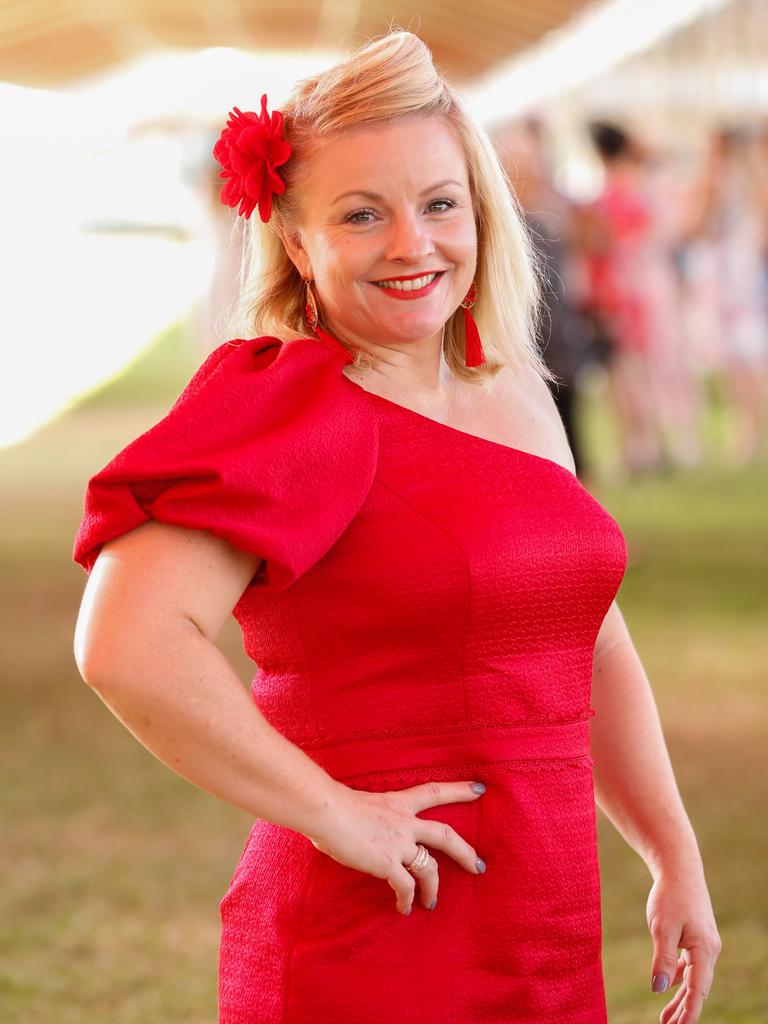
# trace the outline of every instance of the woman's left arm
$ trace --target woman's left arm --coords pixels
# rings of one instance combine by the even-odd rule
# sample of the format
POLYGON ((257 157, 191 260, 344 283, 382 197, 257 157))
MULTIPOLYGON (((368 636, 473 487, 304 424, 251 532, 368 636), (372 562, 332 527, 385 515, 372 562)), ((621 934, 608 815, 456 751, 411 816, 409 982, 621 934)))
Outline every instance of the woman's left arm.
POLYGON ((675 1024, 694 1024, 709 993, 715 964, 722 947, 704 875, 704 869, 695 834, 684 808, 672 768, 651 686, 615 600, 605 617, 594 649, 591 705, 597 714, 591 719, 590 738, 596 803, 632 848, 643 858, 654 880, 645 911, 654 946, 651 975, 653 991, 661 991, 681 982, 680 988, 661 1015, 663 1024, 679 1009, 675 1024), (684 950, 678 961, 677 948, 684 950))

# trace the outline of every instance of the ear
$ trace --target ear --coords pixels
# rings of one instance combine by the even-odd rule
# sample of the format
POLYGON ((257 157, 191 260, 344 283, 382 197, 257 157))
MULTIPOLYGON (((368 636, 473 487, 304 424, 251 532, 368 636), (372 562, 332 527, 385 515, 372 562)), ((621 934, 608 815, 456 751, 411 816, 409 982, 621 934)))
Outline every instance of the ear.
POLYGON ((298 232, 290 233, 282 229, 277 231, 289 257, 296 267, 303 279, 313 279, 311 263, 298 232))

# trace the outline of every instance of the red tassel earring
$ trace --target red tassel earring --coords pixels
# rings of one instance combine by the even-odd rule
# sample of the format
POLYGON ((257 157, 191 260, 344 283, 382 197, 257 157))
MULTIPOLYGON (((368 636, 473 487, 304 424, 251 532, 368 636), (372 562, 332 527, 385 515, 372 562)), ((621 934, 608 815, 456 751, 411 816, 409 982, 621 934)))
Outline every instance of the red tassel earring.
POLYGON ((334 337, 320 327, 318 305, 312 289, 312 280, 308 278, 303 278, 306 288, 306 299, 304 313, 304 319, 305 323, 318 339, 337 351, 341 351, 348 363, 354 361, 354 355, 334 337))
POLYGON ((464 310, 465 336, 465 364, 469 367, 479 366, 486 362, 477 325, 470 311, 477 298, 477 284, 473 281, 471 286, 461 305, 464 310))

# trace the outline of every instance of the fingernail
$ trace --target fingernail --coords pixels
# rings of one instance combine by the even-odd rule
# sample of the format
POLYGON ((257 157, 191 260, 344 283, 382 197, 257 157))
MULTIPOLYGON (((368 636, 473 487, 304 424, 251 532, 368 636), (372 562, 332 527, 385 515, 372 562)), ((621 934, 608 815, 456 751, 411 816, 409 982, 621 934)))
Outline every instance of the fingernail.
POLYGON ((666 991, 669 985, 669 977, 664 973, 653 975, 652 984, 652 991, 662 993, 666 991))
POLYGON ((475 793, 482 794, 486 792, 486 787, 483 783, 479 782, 475 782, 470 785, 472 789, 475 793))
POLYGON ((481 858, 477 858, 476 863, 477 870, 481 873, 485 873, 486 869, 486 862, 481 858))
POLYGON ((429 910, 434 910, 437 904, 437 898, 434 898, 431 902, 428 907, 429 910))
POLYGON ((405 912, 404 916, 407 916, 411 914, 412 910, 412 904, 405 912))

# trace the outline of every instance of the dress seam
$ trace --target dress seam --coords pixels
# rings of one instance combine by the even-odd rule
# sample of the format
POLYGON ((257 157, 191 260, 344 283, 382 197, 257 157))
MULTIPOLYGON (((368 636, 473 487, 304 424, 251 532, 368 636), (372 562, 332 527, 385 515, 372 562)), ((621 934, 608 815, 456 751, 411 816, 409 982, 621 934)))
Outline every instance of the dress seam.
POLYGON ((513 722, 508 722, 497 725, 491 725, 482 721, 461 723, 462 728, 445 729, 437 733, 432 729, 420 729, 414 732, 405 732, 389 730, 375 730, 367 729, 362 732, 350 733, 332 743, 325 743, 319 746, 309 743, 304 744, 304 750, 319 752, 362 741, 397 740, 405 740, 431 737, 437 735, 443 738, 460 738, 467 734, 486 730, 507 732, 540 727, 555 728, 561 726, 569 726, 588 721, 594 713, 591 707, 585 714, 578 718, 561 719, 555 718, 535 718, 531 717, 513 722))
POLYGON ((394 775, 404 777, 421 774, 425 771, 436 774, 444 771, 454 773, 480 769, 481 773, 516 772, 528 773, 537 772, 560 771, 570 768, 587 768, 591 771, 595 763, 588 753, 565 757, 543 757, 485 761, 470 760, 456 761, 401 768, 376 769, 352 774, 339 774, 336 779, 348 785, 352 779, 358 784, 362 781, 373 781, 382 776, 390 777, 394 775))

